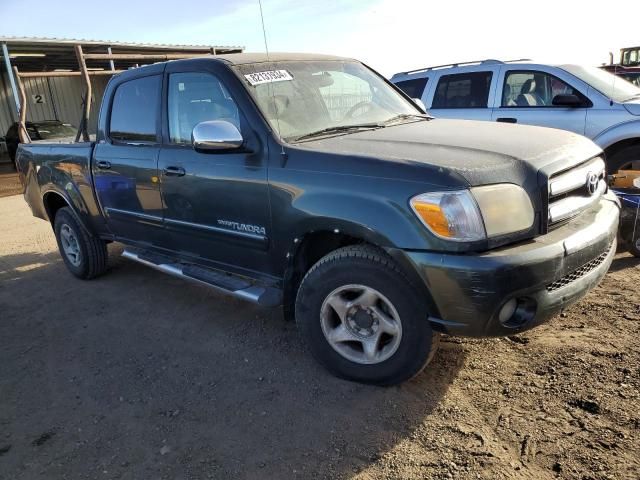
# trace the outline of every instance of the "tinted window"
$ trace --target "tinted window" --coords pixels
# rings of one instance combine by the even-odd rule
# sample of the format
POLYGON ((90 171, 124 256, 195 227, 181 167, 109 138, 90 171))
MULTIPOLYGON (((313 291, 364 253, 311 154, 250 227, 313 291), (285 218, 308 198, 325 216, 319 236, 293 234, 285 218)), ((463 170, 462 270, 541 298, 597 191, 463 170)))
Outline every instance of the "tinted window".
POLYGON ((110 139, 121 141, 156 141, 156 124, 159 113, 159 101, 161 85, 161 76, 148 76, 123 83, 117 87, 112 106, 110 126, 110 139))
POLYGON ((396 83, 394 84, 398 87, 411 98, 421 98, 428 80, 427 76, 423 78, 420 78, 402 81, 396 83))
POLYGON ((553 99, 556 95, 565 94, 571 94, 581 97, 579 92, 563 81, 553 75, 537 71, 515 71, 507 73, 503 90, 501 106, 506 107, 551 107, 553 99))
POLYGON ((217 78, 210 74, 195 73, 178 73, 169 75, 168 112, 170 140, 174 143, 190 143, 193 129, 200 122, 216 120, 221 120, 233 123, 236 127, 240 129, 238 109, 234 101, 224 86, 217 78))
POLYGON ((444 75, 439 79, 432 107, 433 109, 442 108, 487 108, 489 91, 492 77, 492 72, 476 72, 462 74, 444 75))

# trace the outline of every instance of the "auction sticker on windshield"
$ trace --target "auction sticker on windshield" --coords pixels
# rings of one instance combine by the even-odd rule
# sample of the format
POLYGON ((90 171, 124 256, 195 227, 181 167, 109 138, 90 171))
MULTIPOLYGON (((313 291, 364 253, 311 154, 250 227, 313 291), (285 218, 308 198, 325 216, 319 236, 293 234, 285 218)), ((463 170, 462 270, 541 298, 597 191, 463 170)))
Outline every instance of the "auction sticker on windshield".
POLYGON ((251 85, 254 86, 265 83, 277 82, 282 81, 289 81, 294 80, 290 73, 286 70, 276 70, 272 71, 266 71, 247 74, 243 75, 251 85))

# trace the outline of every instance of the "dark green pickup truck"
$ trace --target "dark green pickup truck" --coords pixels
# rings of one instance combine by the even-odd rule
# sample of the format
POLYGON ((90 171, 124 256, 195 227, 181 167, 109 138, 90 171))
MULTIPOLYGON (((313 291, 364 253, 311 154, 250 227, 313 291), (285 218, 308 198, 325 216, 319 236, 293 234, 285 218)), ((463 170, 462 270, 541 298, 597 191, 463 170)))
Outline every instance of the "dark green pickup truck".
POLYGON ((241 54, 155 64, 121 73, 110 81, 102 101, 96 142, 72 144, 21 144, 16 156, 26 199, 35 215, 52 223, 65 264, 75 276, 89 280, 107 270, 107 242, 125 243, 124 256, 157 269, 268 307, 283 306, 285 315, 296 318, 301 334, 318 360, 338 376, 386 386, 407 380, 422 370, 435 353, 440 333, 474 336, 510 335, 538 325, 587 293, 604 277, 615 252, 619 205, 607 188, 602 150, 586 138, 559 130, 482 122, 433 119, 380 75, 356 60, 325 56, 292 54, 241 54))

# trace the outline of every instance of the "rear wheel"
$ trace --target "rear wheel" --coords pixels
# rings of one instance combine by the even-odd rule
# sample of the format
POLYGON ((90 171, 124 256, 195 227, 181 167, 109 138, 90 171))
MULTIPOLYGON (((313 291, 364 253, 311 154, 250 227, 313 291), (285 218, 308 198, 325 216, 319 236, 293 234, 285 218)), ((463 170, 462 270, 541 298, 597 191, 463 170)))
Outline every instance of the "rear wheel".
POLYGON ((63 207, 57 211, 54 222, 54 230, 61 255, 66 266, 70 272, 78 278, 89 279, 96 277, 106 271, 108 254, 105 242, 85 231, 73 214, 69 207, 63 207))
POLYGON ((634 240, 632 239, 629 245, 629 252, 636 257, 640 258, 640 235, 634 240))
POLYGON ((439 335, 433 331, 429 322, 426 303, 389 257, 382 251, 371 246, 357 245, 339 249, 325 256, 312 267, 302 281, 296 300, 296 320, 301 334, 320 363, 336 375, 350 380, 380 385, 392 385, 408 380, 424 369, 437 350, 439 335))
POLYGON ((607 170, 610 175, 621 170, 631 170, 640 169, 640 145, 632 145, 617 152, 607 159, 607 170))

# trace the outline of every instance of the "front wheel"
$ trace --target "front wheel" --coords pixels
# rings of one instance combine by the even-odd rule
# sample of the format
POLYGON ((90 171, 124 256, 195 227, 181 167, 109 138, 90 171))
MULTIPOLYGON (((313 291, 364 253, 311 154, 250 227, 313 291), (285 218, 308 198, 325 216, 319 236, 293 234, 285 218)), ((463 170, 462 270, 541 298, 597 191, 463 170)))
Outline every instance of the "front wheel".
POLYGON ((617 152, 607 159, 607 172, 611 174, 618 172, 620 170, 627 170, 640 169, 640 145, 632 145, 617 152))
POLYGON ((391 258, 382 251, 371 246, 357 245, 339 249, 325 256, 310 269, 301 283, 296 300, 296 320, 302 336, 319 362, 336 375, 353 381, 381 385, 398 384, 413 377, 423 370, 436 353, 440 335, 433 331, 429 322, 426 302, 401 272, 391 258))
POLYGON ((108 255, 105 242, 85 231, 76 218, 69 207, 63 207, 56 212, 54 223, 54 230, 61 256, 68 270, 77 277, 83 279, 90 279, 106 272, 108 255))

